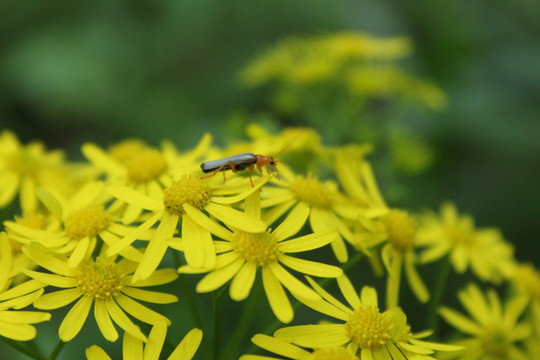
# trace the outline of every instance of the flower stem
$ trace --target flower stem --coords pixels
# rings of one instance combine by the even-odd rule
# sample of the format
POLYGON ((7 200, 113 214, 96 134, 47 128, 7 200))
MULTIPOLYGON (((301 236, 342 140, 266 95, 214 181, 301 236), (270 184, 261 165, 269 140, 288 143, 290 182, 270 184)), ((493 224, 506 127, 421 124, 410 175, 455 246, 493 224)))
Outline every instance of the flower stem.
POLYGON ((428 306, 426 318, 426 329, 433 330, 436 335, 437 333, 436 329, 437 327, 439 318, 438 317, 438 312, 444 291, 446 283, 450 270, 450 261, 449 256, 444 257, 439 265, 438 275, 435 284, 434 284, 432 296, 428 306))
MULTIPOLYGON (((183 292, 183 300, 185 300, 188 307, 193 320, 196 327, 202 328, 202 322, 197 310, 197 307, 194 299, 192 290, 191 290, 184 274, 180 274, 178 279, 180 283, 181 288, 183 292)), ((171 251, 176 267, 178 268, 183 264, 177 251, 171 251)))
POLYGON ((30 349, 29 349, 18 342, 11 339, 0 336, 0 340, 11 347, 33 359, 40 360, 45 360, 45 358, 39 354, 38 354, 30 349))
POLYGON ((65 343, 61 340, 60 339, 56 346, 51 353, 47 359, 48 360, 55 360, 58 355, 61 351, 65 343))
POLYGON ((255 318, 254 315, 261 301, 264 294, 264 290, 261 283, 256 283, 251 295, 248 300, 246 306, 245 306, 233 333, 229 339, 223 351, 224 354, 230 354, 231 358, 235 358, 238 354, 237 354, 240 344, 244 339, 245 334, 249 326, 255 318))
POLYGON ((219 291, 217 290, 213 292, 213 315, 214 320, 213 323, 213 353, 212 360, 219 360, 221 352, 220 349, 221 338, 222 322, 222 303, 224 295, 228 291, 228 286, 219 291))

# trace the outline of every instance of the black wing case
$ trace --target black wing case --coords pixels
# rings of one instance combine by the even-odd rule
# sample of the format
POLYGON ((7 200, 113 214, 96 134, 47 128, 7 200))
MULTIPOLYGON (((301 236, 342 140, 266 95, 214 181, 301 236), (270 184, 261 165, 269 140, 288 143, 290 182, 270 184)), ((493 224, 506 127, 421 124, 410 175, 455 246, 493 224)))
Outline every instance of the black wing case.
POLYGON ((215 160, 204 162, 200 165, 203 172, 206 173, 218 170, 223 171, 232 169, 231 164, 232 163, 236 170, 240 171, 245 169, 256 162, 257 156, 252 153, 242 153, 234 155, 215 160))

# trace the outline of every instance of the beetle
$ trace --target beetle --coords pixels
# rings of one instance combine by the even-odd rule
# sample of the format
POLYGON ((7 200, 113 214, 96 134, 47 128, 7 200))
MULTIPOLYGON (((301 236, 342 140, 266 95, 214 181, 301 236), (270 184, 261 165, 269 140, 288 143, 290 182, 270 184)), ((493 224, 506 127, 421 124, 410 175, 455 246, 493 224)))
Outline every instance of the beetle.
MULTIPOLYGON (((231 170, 235 173, 249 168, 250 179, 252 187, 254 187, 252 179, 253 170, 256 167, 262 175, 262 167, 266 166, 268 172, 270 175, 270 171, 269 167, 271 167, 277 172, 276 162, 272 156, 257 155, 250 152, 246 152, 230 156, 215 160, 208 161, 201 164, 201 170, 205 173, 213 173, 209 175, 201 178, 205 178, 213 176, 218 172, 229 170, 231 170)), ((224 180, 225 178, 225 172, 224 174, 224 180)), ((274 173, 274 176, 278 177, 274 173)))

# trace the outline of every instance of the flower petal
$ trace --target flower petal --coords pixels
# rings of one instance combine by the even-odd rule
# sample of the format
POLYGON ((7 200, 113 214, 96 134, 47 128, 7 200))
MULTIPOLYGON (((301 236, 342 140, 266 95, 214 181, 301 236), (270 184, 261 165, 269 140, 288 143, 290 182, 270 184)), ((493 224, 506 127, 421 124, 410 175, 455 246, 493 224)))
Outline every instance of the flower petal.
POLYGON ((110 193, 115 197, 127 203, 147 210, 154 211, 160 211, 164 209, 164 206, 162 202, 158 200, 145 195, 129 187, 117 184, 113 184, 108 186, 106 190, 110 193))
POLYGON ((96 345, 92 345, 86 349, 85 353, 87 360, 111 360, 111 359, 103 349, 96 345))
POLYGON ((34 306, 39 309, 49 310, 52 309, 56 309, 67 305, 79 298, 83 295, 81 291, 75 288, 70 289, 62 290, 45 294, 40 297, 34 302, 34 306))
POLYGON ((277 319, 283 323, 289 323, 293 318, 294 314, 293 309, 287 296, 281 284, 269 268, 265 267, 262 270, 262 274, 263 286, 270 306, 277 319))
POLYGON ((287 216, 285 220, 271 233, 280 240, 284 240, 297 233, 304 225, 308 217, 310 212, 310 208, 303 202, 299 202, 291 211, 287 216))
POLYGON ((268 265, 269 268, 276 277, 280 282, 285 287, 296 297, 301 299, 305 299, 313 301, 316 301, 321 299, 320 295, 318 294, 312 289, 296 278, 292 275, 280 265, 277 263, 273 263, 275 264, 268 265))
POLYGON ((230 226, 243 231, 255 233, 264 232, 268 226, 261 220, 242 212, 226 206, 210 203, 205 206, 206 211, 224 223, 230 226))
POLYGON ((288 267, 298 272, 309 275, 321 277, 331 277, 329 278, 337 277, 343 274, 342 269, 338 267, 326 264, 288 256, 284 254, 280 254, 278 258, 279 261, 288 267))
POLYGON ((77 283, 77 279, 76 278, 60 276, 58 275, 38 272, 30 270, 24 270, 24 273, 28 276, 33 278, 37 280, 53 286, 63 288, 71 288, 76 287, 77 283))
POLYGON ((115 328, 113 323, 110 318, 104 300, 96 300, 94 307, 94 316, 100 330, 102 334, 108 341, 115 342, 118 338, 118 333, 115 328))
POLYGON ((309 352, 299 347, 279 339, 267 335, 261 334, 257 334, 251 338, 252 342, 261 348, 271 352, 291 359, 302 360, 308 360, 312 359, 312 353, 309 352))
MULTIPOLYGON (((344 275, 337 278, 338 285, 343 295, 349 304, 353 309, 357 309, 361 306, 361 302, 357 292, 350 281, 346 275, 344 275)), ((377 306, 376 295, 375 293, 375 303, 367 304, 365 305, 373 305, 377 306)))
POLYGON ((201 342, 203 335, 202 331, 197 328, 190 330, 179 344, 175 349, 168 359, 169 360, 191 360, 195 354, 201 342))
POLYGON ((236 301, 241 301, 247 298, 253 285, 256 275, 257 267, 254 263, 250 262, 245 262, 233 279, 229 290, 231 298, 236 301))
POLYGON ((215 290, 230 280, 239 270, 242 266, 245 260, 238 257, 235 261, 225 267, 214 270, 206 275, 202 280, 200 280, 196 287, 196 291, 199 293, 209 292, 215 290))
POLYGON ((214 234, 220 238, 226 240, 232 241, 234 237, 233 233, 228 230, 211 219, 199 210, 193 206, 187 203, 183 205, 184 212, 195 222, 200 226, 205 229, 207 229, 210 233, 214 234))
POLYGON ((93 302, 93 298, 84 296, 72 307, 65 317, 60 326, 59 331, 59 336, 62 341, 67 342, 73 339, 80 331, 86 320, 91 307, 93 302))
POLYGON ((350 341, 344 324, 321 324, 317 325, 304 325, 287 327, 279 329, 274 333, 274 337, 285 340, 286 341, 303 347, 316 348, 339 346, 344 344, 350 341))
POLYGON ((338 235, 335 230, 324 230, 322 231, 316 232, 293 239, 279 242, 279 251, 287 253, 295 253, 300 252, 307 251, 319 248, 326 245, 330 243, 336 239, 338 235))
POLYGON ((156 324, 160 322, 164 322, 168 325, 170 325, 170 321, 164 316, 146 307, 129 297, 122 294, 118 294, 115 298, 116 303, 124 310, 132 316, 137 319, 146 323, 151 324, 156 324))
POLYGON ((143 333, 141 332, 139 327, 134 324, 133 323, 116 303, 114 300, 106 300, 105 303, 107 310, 113 321, 117 324, 126 332, 137 339, 144 341, 147 340, 143 333))
POLYGON ((163 211, 158 211, 157 213, 140 225, 127 235, 116 243, 110 245, 110 246, 106 253, 107 256, 112 256, 116 254, 130 245, 144 233, 149 229, 161 218, 164 213, 163 211))
POLYGON ((182 219, 182 234, 184 253, 189 267, 210 269, 214 268, 216 263, 216 255, 210 233, 205 229, 200 226, 188 215, 184 215, 182 219))
POLYGON ((145 290, 127 286, 122 288, 121 292, 133 298, 147 302, 159 304, 167 304, 177 302, 178 298, 174 295, 166 293, 145 290))

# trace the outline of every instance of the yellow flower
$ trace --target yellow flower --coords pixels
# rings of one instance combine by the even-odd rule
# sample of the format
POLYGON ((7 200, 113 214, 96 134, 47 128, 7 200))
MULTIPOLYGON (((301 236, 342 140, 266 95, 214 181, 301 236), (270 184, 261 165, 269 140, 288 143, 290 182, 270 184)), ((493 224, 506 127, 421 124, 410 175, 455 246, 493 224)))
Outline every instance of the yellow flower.
POLYGON ((381 251, 381 255, 384 265, 388 272, 387 283, 387 302, 386 306, 390 308, 398 306, 399 302, 399 293, 401 278, 402 268, 404 268, 406 277, 409 285, 418 299, 424 303, 428 301, 430 296, 428 290, 416 270, 417 258, 414 251, 417 239, 415 219, 406 211, 397 209, 391 209, 386 215, 378 219, 369 220, 365 219, 361 222, 358 230, 357 239, 362 244, 369 248, 377 245, 386 241, 381 251))
POLYGON ((504 307, 494 290, 489 290, 485 296, 476 285, 470 284, 463 290, 459 291, 458 298, 472 318, 469 318, 447 307, 442 307, 439 314, 449 323, 468 337, 455 343, 464 347, 464 350, 450 354, 445 354, 440 358, 451 359, 475 359, 498 360, 513 359, 511 360, 529 359, 516 345, 530 336, 531 330, 529 325, 518 320, 528 304, 527 296, 519 296, 512 298, 504 307))
MULTIPOLYGON (((198 170, 200 164, 196 162, 210 144, 211 138, 210 134, 205 134, 196 148, 184 155, 179 154, 175 147, 169 142, 165 143, 162 151, 150 147, 141 141, 135 140, 128 140, 117 144, 107 153, 96 145, 89 143, 83 145, 82 152, 94 166, 107 176, 107 183, 121 184, 134 189, 141 194, 152 196, 162 191, 164 186, 169 183, 172 176, 198 170)), ((129 224, 139 219, 142 209, 134 204, 128 204, 126 209, 121 209, 123 216, 121 221, 125 224, 129 224)), ((115 208, 121 205, 116 204, 115 208)))
POLYGON ((473 218, 468 215, 459 215, 454 204, 446 203, 441 206, 441 216, 431 213, 420 218, 420 225, 418 231, 418 245, 426 248, 419 256, 420 262, 425 263, 435 261, 448 255, 455 270, 459 273, 464 273, 469 266, 474 274, 481 279, 497 283, 512 276, 515 268, 515 261, 513 257, 513 249, 510 244, 505 241, 499 231, 493 228, 476 229, 473 218))
POLYGON ((103 257, 98 257, 95 261, 88 259, 82 262, 75 268, 68 266, 66 258, 53 255, 35 247, 24 246, 23 251, 30 259, 52 273, 47 273, 25 270, 27 275, 47 285, 61 288, 62 290, 47 293, 38 298, 34 303, 35 307, 41 309, 57 309, 78 300, 69 311, 60 325, 59 332, 60 339, 65 342, 72 340, 82 328, 93 304, 95 319, 102 334, 108 341, 115 341, 118 337, 113 321, 132 336, 146 342, 146 338, 137 326, 126 316, 126 312, 135 318, 146 323, 155 324, 161 321, 169 322, 165 317, 138 303, 135 299, 153 303, 167 304, 178 301, 174 295, 141 289, 142 287, 159 285, 171 282, 177 278, 177 273, 171 269, 158 270, 144 281, 132 282, 133 274, 137 264, 126 259, 115 262, 113 258, 103 257))
POLYGON ((134 276, 134 281, 147 278, 157 268, 169 246, 168 241, 172 238, 180 219, 182 226, 182 237, 188 239, 185 243, 184 250, 188 264, 195 268, 211 270, 216 264, 216 255, 211 236, 218 224, 202 212, 203 209, 212 216, 228 225, 244 231, 264 231, 266 225, 262 221, 229 206, 230 204, 238 202, 256 191, 266 182, 270 179, 271 175, 267 175, 251 189, 246 181, 235 182, 231 181, 226 185, 213 185, 207 180, 194 175, 185 175, 169 183, 164 190, 156 188, 151 197, 125 186, 117 185, 112 185, 108 188, 110 193, 129 204, 150 211, 150 217, 122 239, 111 246, 107 252, 108 256, 114 255, 127 247, 158 222, 160 222, 146 249, 134 276), (231 196, 222 196, 235 194, 231 196))
POLYGON ((0 207, 8 206, 18 193, 21 207, 23 213, 37 211, 38 203, 35 193, 36 188, 42 186, 48 186, 67 194, 73 188, 75 175, 79 171, 64 162, 63 153, 59 150, 47 152, 41 142, 32 142, 23 146, 11 131, 5 130, 0 133, 0 207))
POLYGON ((296 175, 282 163, 279 168, 281 180, 272 181, 275 187, 268 187, 263 190, 261 204, 263 208, 271 208, 262 216, 266 223, 271 224, 279 218, 294 206, 301 203, 304 208, 309 209, 309 223, 312 230, 318 232, 330 229, 337 231, 339 235, 331 244, 332 248, 337 259, 344 264, 348 259, 348 254, 344 239, 352 243, 354 242, 354 237, 343 217, 355 217, 358 213, 356 207, 346 200, 344 196, 339 192, 335 183, 331 182, 322 182, 311 176, 296 175))
MULTIPOLYGON (((216 248, 219 252, 216 268, 208 274, 198 283, 196 288, 197 292, 209 292, 217 289, 232 279, 229 292, 232 299, 238 301, 244 300, 249 294, 253 285, 257 271, 261 270, 264 288, 270 305, 277 318, 284 323, 290 322, 294 316, 292 307, 284 291, 283 286, 295 297, 316 300, 320 298, 313 290, 289 273, 281 264, 301 273, 322 277, 335 277, 342 274, 342 270, 338 267, 293 257, 287 254, 301 252, 319 248, 331 242, 338 235, 332 230, 326 230, 295 238, 289 239, 301 229, 309 213, 309 209, 306 204, 299 203, 276 229, 259 232, 254 231, 250 232, 234 228, 232 232, 223 227, 216 228, 215 234, 226 241, 216 241, 216 248)), ((260 216, 259 194, 255 193, 246 200, 246 211, 256 218, 260 216)), ((203 272, 185 265, 178 270, 184 273, 198 273, 203 272)), ((190 240, 185 239, 184 248, 190 240)))
MULTIPOLYGON (((98 238, 102 239, 108 245, 115 243, 129 231, 129 227, 115 223, 109 210, 104 207, 105 203, 110 197, 105 191, 103 182, 92 182, 82 187, 74 194, 67 199, 52 191, 42 188, 37 189, 38 196, 51 213, 56 217, 56 221, 51 221, 43 229, 35 228, 36 222, 16 222, 6 221, 5 225, 8 230, 14 233, 11 238, 23 244, 31 245, 38 244, 60 254, 69 254, 68 265, 73 268, 90 256, 95 247, 98 238)), ((141 253, 130 247, 122 250, 121 255, 135 261, 139 261, 142 257, 141 253)))
MULTIPOLYGON (((123 344, 123 359, 128 360, 140 359, 151 360, 159 360, 161 354, 167 331, 167 323, 161 322, 154 325, 143 348, 143 342, 139 339, 132 336, 128 333, 124 333, 123 344)), ((200 329, 195 328, 188 333, 166 360, 191 360, 199 346, 203 335, 200 329)), ((86 349, 86 356, 88 360, 112 360, 98 345, 94 345, 86 349)))
POLYGON ((309 282, 322 297, 324 301, 308 301, 301 299, 303 303, 315 310, 344 322, 345 323, 328 323, 313 325, 302 325, 287 327, 279 329, 274 333, 274 337, 306 348, 317 349, 324 347, 334 347, 346 345, 354 350, 354 354, 359 350, 361 359, 401 360, 412 359, 433 359, 430 355, 436 350, 443 351, 456 351, 459 347, 418 340, 429 335, 429 331, 414 335, 410 331, 405 314, 398 308, 393 308, 381 313, 378 304, 377 293, 374 288, 364 286, 359 297, 354 288, 347 277, 344 275, 337 278, 338 285, 349 306, 344 304, 323 289, 308 277, 309 282))
POLYGON ((11 288, 8 287, 11 269, 12 269, 12 257, 9 239, 3 231, 0 235, 0 335, 15 340, 25 341, 33 339, 36 335, 36 329, 31 324, 37 323, 50 320, 50 314, 41 312, 29 311, 17 311, 28 306, 43 293, 42 284, 34 280, 32 280, 11 288))
MULTIPOLYGON (((516 269, 513 282, 520 294, 527 296, 530 300, 530 314, 529 316, 534 327, 536 337, 540 337, 540 274, 532 264, 520 264, 516 269)), ((540 345, 537 349, 540 350, 540 345)))
MULTIPOLYGON (((251 339, 253 343, 266 350, 278 355, 286 357, 287 359, 296 360, 359 360, 357 356, 355 355, 356 349, 351 346, 347 347, 340 346, 322 347, 312 351, 309 351, 280 339, 261 334, 257 334, 251 339)), ((272 359, 281 360, 281 358, 253 355, 242 355, 239 360, 268 360, 272 359)))

